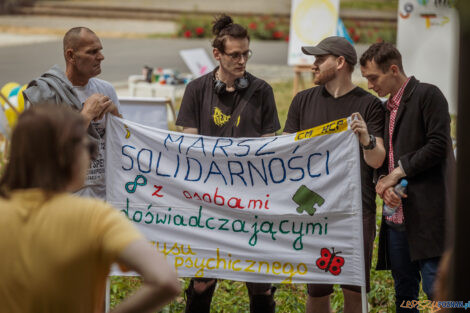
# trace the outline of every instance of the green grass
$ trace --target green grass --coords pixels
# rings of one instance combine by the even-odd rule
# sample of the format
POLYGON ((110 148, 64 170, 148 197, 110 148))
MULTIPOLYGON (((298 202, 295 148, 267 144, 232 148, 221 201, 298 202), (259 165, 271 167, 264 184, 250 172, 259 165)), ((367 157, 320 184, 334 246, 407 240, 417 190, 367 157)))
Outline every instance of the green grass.
POLYGON ((171 38, 175 38, 177 37, 176 34, 172 33, 153 33, 146 35, 146 38, 153 39, 162 39, 162 38, 166 39, 171 38))
POLYGON ((341 0, 340 5, 340 9, 351 9, 374 10, 397 10, 398 6, 398 0, 359 0, 361 1, 353 0, 341 0))
POLYGON ((287 118, 289 107, 292 101, 293 95, 293 84, 291 80, 286 82, 276 82, 271 84, 272 88, 273 88, 276 105, 281 126, 281 128, 277 133, 281 133, 284 128, 285 122, 287 118))

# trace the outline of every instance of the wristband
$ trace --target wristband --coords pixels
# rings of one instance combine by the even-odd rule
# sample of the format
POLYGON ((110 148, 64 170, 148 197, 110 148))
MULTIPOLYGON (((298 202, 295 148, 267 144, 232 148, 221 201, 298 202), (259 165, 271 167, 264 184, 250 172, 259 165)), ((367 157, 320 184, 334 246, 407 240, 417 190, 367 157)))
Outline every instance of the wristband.
POLYGON ((361 147, 365 150, 371 150, 375 148, 376 146, 376 140, 375 136, 371 135, 369 135, 370 142, 369 143, 367 146, 365 146, 361 144, 361 147))

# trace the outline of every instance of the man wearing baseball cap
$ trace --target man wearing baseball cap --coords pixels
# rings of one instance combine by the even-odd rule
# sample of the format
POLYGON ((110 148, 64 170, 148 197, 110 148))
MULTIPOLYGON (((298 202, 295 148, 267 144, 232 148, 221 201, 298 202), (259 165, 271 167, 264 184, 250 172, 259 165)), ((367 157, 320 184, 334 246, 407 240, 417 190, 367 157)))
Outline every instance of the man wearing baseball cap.
POLYGON ((351 73, 353 69, 357 62, 357 55, 355 50, 353 46, 343 37, 336 36, 332 36, 324 39, 316 46, 303 46, 302 51, 304 54, 316 56, 327 55, 339 56, 343 56, 347 63, 352 66, 351 73))
MULTIPOLYGON (((381 166, 385 158, 385 149, 383 144, 384 110, 379 99, 359 87, 355 86, 352 81, 352 73, 357 62, 356 49, 343 37, 334 36, 323 39, 318 45, 302 47, 303 53, 316 56, 312 68, 315 77, 314 82, 318 86, 299 92, 292 101, 283 133, 293 133, 324 124, 337 119, 353 116, 351 128, 357 134, 361 148, 361 174, 363 217, 363 224, 366 282, 367 291, 370 291, 369 278, 375 232, 375 216, 376 212, 375 199, 375 187, 373 183, 373 171, 381 166)), ((324 313, 331 312, 330 303, 330 295, 333 291, 333 286, 326 284, 309 284, 306 312, 324 313)), ((360 287, 341 285, 344 296, 344 313, 361 312, 361 300, 360 287)))

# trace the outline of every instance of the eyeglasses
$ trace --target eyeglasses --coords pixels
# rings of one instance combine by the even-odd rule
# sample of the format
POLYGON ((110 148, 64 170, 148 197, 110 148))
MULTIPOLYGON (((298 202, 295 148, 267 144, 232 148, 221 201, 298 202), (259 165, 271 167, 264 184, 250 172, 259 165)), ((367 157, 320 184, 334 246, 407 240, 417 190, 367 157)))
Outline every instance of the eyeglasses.
POLYGON ((252 51, 251 50, 247 50, 247 51, 242 53, 238 52, 230 53, 224 53, 225 55, 230 56, 233 61, 239 61, 243 55, 243 58, 246 60, 250 59, 252 55, 252 51))

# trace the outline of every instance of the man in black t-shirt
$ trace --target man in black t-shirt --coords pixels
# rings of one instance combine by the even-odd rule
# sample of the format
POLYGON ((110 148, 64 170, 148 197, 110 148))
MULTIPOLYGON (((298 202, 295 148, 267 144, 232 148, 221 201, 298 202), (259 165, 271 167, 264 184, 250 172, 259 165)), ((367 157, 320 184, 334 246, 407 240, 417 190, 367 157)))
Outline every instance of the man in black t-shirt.
MULTIPOLYGON (((212 44, 213 48, 213 54, 219 65, 214 71, 191 82, 186 88, 176 124, 183 127, 183 132, 193 134, 222 137, 252 137, 273 136, 280 127, 272 88, 264 81, 253 76, 245 71, 246 62, 252 54, 249 48, 249 37, 245 28, 238 24, 234 24, 230 17, 224 15, 214 22, 213 30, 215 37, 212 44)), ((186 292, 187 299, 186 312, 206 313, 210 311, 210 304, 217 280, 208 278, 193 278, 186 292)), ((250 300, 250 312, 275 313, 274 293, 275 289, 270 283, 246 283, 250 300)))
MULTIPOLYGON (((247 72, 242 72, 241 80, 245 81, 250 85, 244 89, 240 89, 234 86, 233 78, 225 78, 224 69, 222 63, 214 71, 199 78, 189 83, 185 91, 176 124, 183 127, 183 132, 209 136, 228 137, 251 137, 272 136, 280 127, 273 92, 271 86, 263 80, 259 79, 247 72), (216 92, 217 79, 225 84, 222 91, 216 92)), ((238 60, 246 63, 247 56, 239 55, 238 60)), ((226 46, 232 47, 232 39, 226 41, 226 46)), ((231 59, 233 58, 227 55, 219 56, 231 59)))
MULTIPOLYGON (((302 47, 303 53, 316 56, 312 67, 315 77, 314 83, 320 86, 297 93, 290 106, 286 123, 283 133, 292 133, 311 128, 325 123, 352 115, 351 128, 358 136, 361 147, 361 171, 362 193, 364 248, 366 270, 366 283, 367 291, 371 290, 369 279, 375 231, 375 215, 376 211, 375 200, 376 195, 373 183, 373 171, 382 165, 385 157, 385 151, 383 143, 384 112, 380 100, 352 83, 351 77, 357 60, 356 52, 350 43, 344 38, 333 36, 323 40, 315 47, 302 47)), ((331 312, 329 298, 334 286, 325 284, 308 284, 307 313, 316 312, 316 313, 331 312)), ((344 297, 344 313, 361 312, 361 301, 360 286, 342 286, 344 297)))

